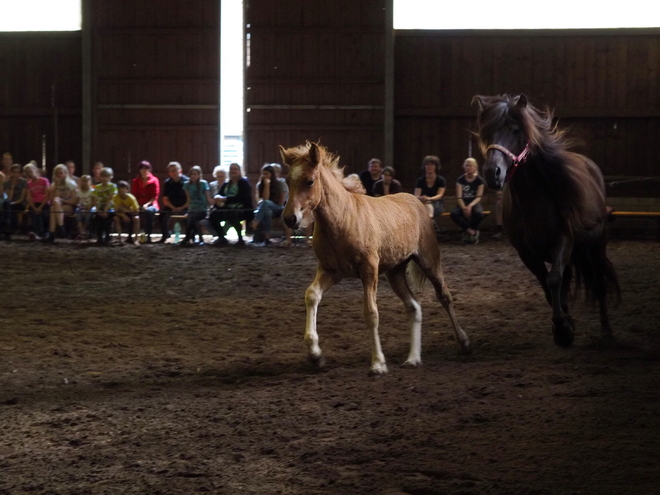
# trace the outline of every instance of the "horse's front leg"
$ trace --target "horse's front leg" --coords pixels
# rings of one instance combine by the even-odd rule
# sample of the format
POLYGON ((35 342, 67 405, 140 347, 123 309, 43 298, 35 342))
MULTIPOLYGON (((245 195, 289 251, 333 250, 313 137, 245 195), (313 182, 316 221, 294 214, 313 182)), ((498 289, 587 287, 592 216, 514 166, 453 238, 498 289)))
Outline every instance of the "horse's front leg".
POLYGON ((547 286, 551 297, 553 329, 553 335, 555 343, 560 346, 566 348, 572 345, 574 338, 574 323, 568 312, 567 296, 568 292, 568 277, 570 276, 567 269, 569 265, 573 246, 572 240, 567 236, 562 236, 554 253, 552 266, 547 276, 547 286))
POLYGON ((363 283, 364 301, 364 316, 366 325, 372 336, 372 356, 371 373, 379 375, 384 374, 388 371, 384 355, 383 355, 378 331, 379 323, 379 316, 376 299, 377 295, 378 273, 378 266, 366 266, 361 271, 360 275, 363 283))
POLYGON ((323 296, 323 293, 341 280, 341 276, 335 273, 326 271, 319 265, 317 268, 316 277, 305 293, 305 301, 307 313, 304 339, 309 349, 309 356, 311 361, 319 368, 324 365, 324 361, 318 341, 319 341, 316 327, 318 306, 323 296))

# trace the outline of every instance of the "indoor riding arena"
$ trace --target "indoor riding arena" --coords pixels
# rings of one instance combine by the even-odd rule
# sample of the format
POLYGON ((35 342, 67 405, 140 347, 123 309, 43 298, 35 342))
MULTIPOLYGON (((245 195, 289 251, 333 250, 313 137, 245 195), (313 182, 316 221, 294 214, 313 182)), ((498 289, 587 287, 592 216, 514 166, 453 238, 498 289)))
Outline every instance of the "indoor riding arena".
MULTIPOLYGON (((346 175, 362 172, 373 157, 394 168, 404 191, 412 194, 426 155, 438 156, 447 183, 443 215, 436 218, 436 237, 457 320, 470 340, 472 353, 462 353, 449 320, 430 282, 413 291, 422 308, 422 365, 406 365, 412 335, 406 309, 381 273, 377 291, 379 333, 388 373, 370 373, 374 340, 365 323, 362 281, 346 278, 326 292, 318 308, 317 329, 325 363, 321 368, 309 359, 305 294, 317 271, 316 251, 298 229, 286 248, 285 219, 274 219, 270 245, 255 242, 248 223, 243 247, 230 229, 228 245, 218 246, 206 225, 203 245, 177 246, 175 234, 164 243, 156 220, 152 242, 127 243, 115 233, 107 245, 75 238, 75 217, 69 216, 54 242, 30 241, 27 213, 7 241, 0 241, 0 494, 90 494, 501 495, 656 494, 660 480, 660 155, 660 28, 601 30, 393 30, 394 0, 252 0, 243 2, 244 78, 243 171, 256 193, 263 163, 283 163, 279 150, 315 141, 339 156, 346 175), (468 156, 485 163, 477 137, 475 95, 524 94, 538 109, 553 108, 556 123, 576 139, 574 150, 591 158, 603 173, 609 210, 607 255, 617 274, 622 300, 613 297, 608 307, 612 336, 602 334, 598 308, 577 289, 567 308, 575 324, 574 344, 566 349, 554 344, 552 310, 538 281, 521 260, 512 242, 497 229, 497 193, 485 187, 479 243, 470 243, 448 214, 457 203, 456 184, 468 156)), ((139 162, 148 159, 159 182, 168 178, 167 163, 177 160, 186 172, 199 164, 207 181, 222 160, 219 84, 230 75, 220 71, 221 1, 82 0, 82 28, 73 32, 0 32, 0 150, 22 166, 33 160, 50 181, 55 165, 73 160, 77 175, 88 175, 99 161, 114 170, 113 182, 135 179, 139 162)), ((186 223, 185 214, 175 214, 167 228, 186 223)), ((14 193, 13 178, 5 179, 5 200, 14 193)))

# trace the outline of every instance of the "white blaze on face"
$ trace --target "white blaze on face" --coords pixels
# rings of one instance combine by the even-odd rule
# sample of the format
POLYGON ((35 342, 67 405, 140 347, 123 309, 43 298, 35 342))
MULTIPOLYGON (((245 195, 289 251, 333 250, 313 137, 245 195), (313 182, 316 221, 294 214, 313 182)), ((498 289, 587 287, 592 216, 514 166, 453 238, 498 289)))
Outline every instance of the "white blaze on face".
POLYGON ((291 168, 290 175, 292 181, 296 180, 301 176, 302 172, 302 167, 303 166, 299 165, 291 168))

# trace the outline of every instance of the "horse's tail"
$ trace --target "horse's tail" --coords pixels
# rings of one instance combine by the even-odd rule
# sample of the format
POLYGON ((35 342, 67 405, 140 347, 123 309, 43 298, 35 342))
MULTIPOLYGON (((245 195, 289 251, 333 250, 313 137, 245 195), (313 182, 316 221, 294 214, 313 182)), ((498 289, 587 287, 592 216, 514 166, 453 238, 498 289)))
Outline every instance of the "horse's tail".
POLYGON ((575 290, 579 291, 580 287, 584 288, 586 299, 591 302, 599 300, 611 299, 616 303, 621 302, 621 292, 616 272, 606 253, 606 240, 603 236, 595 245, 591 243, 577 245, 574 250, 572 259, 575 276, 575 290))
POLYGON ((427 280, 427 278, 416 262, 411 260, 407 266, 406 271, 408 282, 412 289, 419 291, 422 290, 427 280))

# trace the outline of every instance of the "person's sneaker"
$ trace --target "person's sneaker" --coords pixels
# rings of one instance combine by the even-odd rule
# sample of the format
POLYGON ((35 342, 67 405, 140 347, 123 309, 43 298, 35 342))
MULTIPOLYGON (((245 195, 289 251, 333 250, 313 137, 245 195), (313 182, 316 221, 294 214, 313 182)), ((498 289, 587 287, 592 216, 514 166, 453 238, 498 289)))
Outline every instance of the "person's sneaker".
POLYGON ((235 244, 235 246, 242 247, 244 247, 246 245, 244 240, 243 239, 239 239, 235 244))
POLYGON ((38 240, 38 236, 33 232, 29 232, 28 234, 28 238, 30 241, 34 241, 38 240))
POLYGON ((472 236, 470 234, 466 233, 464 233, 462 237, 462 242, 468 244, 466 243, 470 243, 471 241, 472 236))
POLYGON ((168 235, 164 235, 156 242, 160 243, 164 243, 171 237, 168 235))
POLYGON ((479 237, 480 233, 477 229, 474 236, 472 236, 473 238, 473 242, 474 244, 478 244, 479 240, 479 237))
POLYGON ((503 237, 503 233, 504 232, 500 231, 496 233, 492 236, 493 239, 498 240, 502 239, 503 237))

